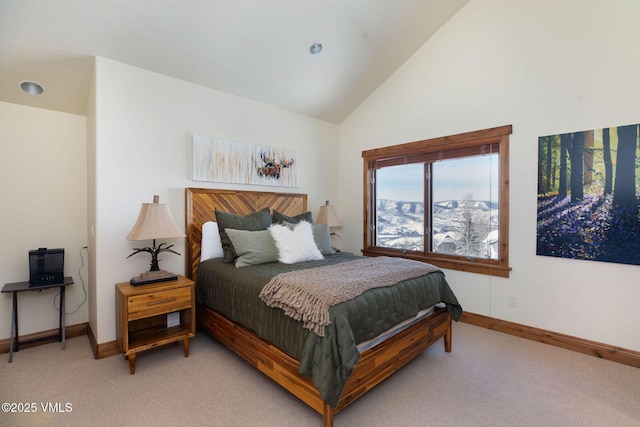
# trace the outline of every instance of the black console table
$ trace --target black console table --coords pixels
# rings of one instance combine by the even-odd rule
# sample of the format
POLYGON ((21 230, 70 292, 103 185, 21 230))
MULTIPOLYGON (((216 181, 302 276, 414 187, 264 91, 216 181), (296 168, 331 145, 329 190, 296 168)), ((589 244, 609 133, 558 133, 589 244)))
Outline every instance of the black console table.
POLYGON ((11 331, 9 359, 9 363, 11 363, 14 350, 19 352, 18 314, 17 293, 27 291, 40 291, 52 288, 60 288, 60 304, 59 327, 59 340, 62 344, 63 351, 66 345, 65 334, 65 287, 74 283, 72 277, 64 277, 63 283, 46 285, 30 286, 29 282, 18 282, 5 284, 1 292, 6 293, 10 292, 13 293, 11 331))

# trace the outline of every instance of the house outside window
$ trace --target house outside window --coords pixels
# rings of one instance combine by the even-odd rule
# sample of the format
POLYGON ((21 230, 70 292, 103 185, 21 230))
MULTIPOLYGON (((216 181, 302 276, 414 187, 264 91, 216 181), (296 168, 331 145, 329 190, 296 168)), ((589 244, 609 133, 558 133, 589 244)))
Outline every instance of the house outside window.
POLYGON ((368 256, 400 256, 432 263, 440 267, 505 277, 509 275, 508 255, 508 144, 511 126, 495 128, 364 151, 364 189, 365 231, 363 253, 368 256))

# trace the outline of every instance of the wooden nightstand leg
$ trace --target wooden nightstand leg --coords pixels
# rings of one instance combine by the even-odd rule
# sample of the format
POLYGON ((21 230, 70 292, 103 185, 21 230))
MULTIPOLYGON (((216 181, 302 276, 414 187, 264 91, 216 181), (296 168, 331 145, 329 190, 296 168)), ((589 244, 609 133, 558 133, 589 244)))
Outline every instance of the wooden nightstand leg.
POLYGON ((130 374, 133 375, 135 374, 135 366, 136 356, 138 356, 134 353, 135 354, 130 354, 128 357, 130 370, 130 374))
POLYGON ((189 353, 189 338, 183 340, 184 356, 184 357, 188 357, 189 353))

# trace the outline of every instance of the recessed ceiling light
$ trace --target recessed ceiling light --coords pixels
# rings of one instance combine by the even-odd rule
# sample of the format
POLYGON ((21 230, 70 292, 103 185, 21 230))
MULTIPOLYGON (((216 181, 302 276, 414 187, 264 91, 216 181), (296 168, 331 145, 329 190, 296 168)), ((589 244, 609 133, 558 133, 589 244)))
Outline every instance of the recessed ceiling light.
POLYGON ((318 42, 314 42, 310 47, 309 50, 311 54, 315 55, 321 52, 323 48, 323 47, 322 43, 318 42))
POLYGON ((28 94, 35 95, 39 95, 43 93, 44 91, 43 87, 39 84, 35 82, 31 81, 24 81, 20 83, 20 87, 22 91, 28 94))

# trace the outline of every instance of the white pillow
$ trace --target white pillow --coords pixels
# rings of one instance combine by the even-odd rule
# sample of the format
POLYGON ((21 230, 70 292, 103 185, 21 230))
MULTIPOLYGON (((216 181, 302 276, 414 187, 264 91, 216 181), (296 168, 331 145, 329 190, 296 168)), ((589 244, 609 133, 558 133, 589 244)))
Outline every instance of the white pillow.
POLYGON ((313 236, 311 224, 305 221, 302 221, 294 226, 293 230, 284 225, 276 224, 272 224, 269 229, 278 250, 278 260, 283 263, 288 264, 293 264, 298 262, 324 259, 315 242, 313 236))
MULTIPOLYGON (((336 252, 332 249, 332 244, 329 226, 326 224, 315 224, 311 223, 312 231, 315 243, 322 255, 332 254, 336 252)), ((292 223, 285 221, 282 223, 291 229, 295 227, 296 223, 292 223)))
POLYGON ((208 222, 204 223, 202 229, 201 253, 200 262, 210 259, 223 257, 223 251, 217 223, 209 220, 208 222))

